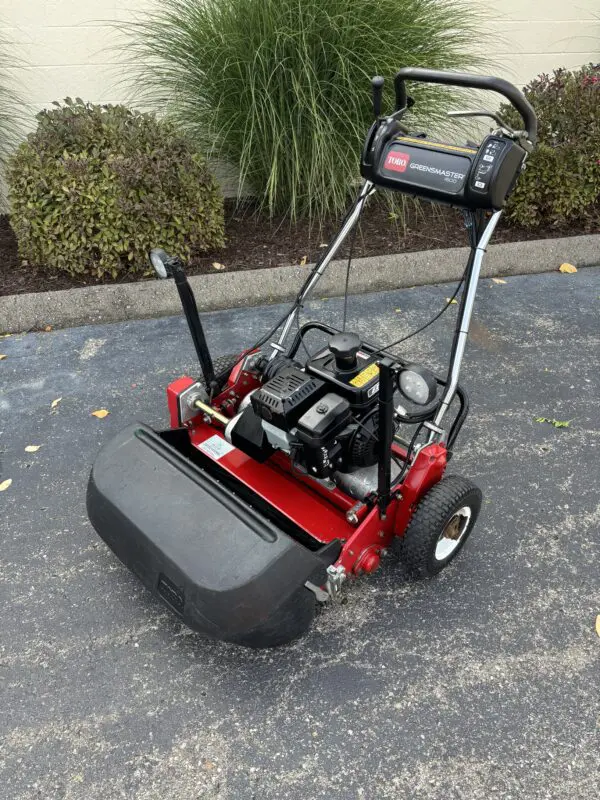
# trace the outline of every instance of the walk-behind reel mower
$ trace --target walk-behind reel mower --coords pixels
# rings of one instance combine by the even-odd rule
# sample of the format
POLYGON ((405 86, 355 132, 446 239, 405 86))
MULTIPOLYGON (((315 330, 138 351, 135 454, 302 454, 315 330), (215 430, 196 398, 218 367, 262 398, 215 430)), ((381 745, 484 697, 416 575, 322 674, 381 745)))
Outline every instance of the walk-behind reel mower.
MULTIPOLYGON (((318 604, 333 600, 348 579, 374 572, 395 538, 407 569, 416 576, 433 576, 455 558, 476 523, 482 500, 481 491, 468 479, 444 473, 468 410, 468 397, 458 382, 483 256, 505 203, 536 140, 537 123, 533 109, 517 88, 502 79, 405 67, 395 77, 396 112, 381 117, 383 78, 373 79, 374 121, 361 156, 362 188, 339 233, 309 275, 291 308, 260 340, 234 356, 212 360, 194 299, 180 260, 156 249, 150 259, 159 277, 174 279, 201 366, 202 378, 183 377, 167 387, 170 427, 162 432, 134 422, 103 447, 93 467, 87 493, 88 514, 96 530, 120 559, 188 626, 211 637, 252 647, 283 645, 308 631, 318 604), (383 346, 344 329, 340 330, 314 320, 300 326, 299 311, 356 223, 368 198, 380 188, 457 207, 463 211, 471 249, 464 275, 454 295, 460 298, 447 375, 438 376, 422 365, 407 362, 395 349, 407 336, 383 346), (523 118, 524 130, 515 130, 490 111, 456 112, 454 116, 489 116, 499 126, 478 145, 451 146, 408 131, 403 122, 412 101, 406 92, 405 80, 491 90, 507 98, 523 118)), ((441 311, 417 332, 437 320, 441 311)))

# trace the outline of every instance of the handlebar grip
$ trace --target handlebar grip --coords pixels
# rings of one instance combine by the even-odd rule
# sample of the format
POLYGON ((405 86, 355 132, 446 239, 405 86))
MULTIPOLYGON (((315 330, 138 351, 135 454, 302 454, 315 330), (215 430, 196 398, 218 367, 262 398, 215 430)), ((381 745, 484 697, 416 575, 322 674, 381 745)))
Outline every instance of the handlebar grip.
POLYGON ((404 80, 398 78, 399 72, 395 78, 394 82, 395 94, 396 112, 407 107, 408 98, 405 84, 404 80))
POLYGON ((500 93, 508 100, 519 113, 523 120, 530 143, 535 144, 537 139, 537 118, 533 108, 519 89, 509 82, 503 79, 490 76, 483 76, 466 73, 442 71, 420 68, 407 67, 399 70, 394 79, 397 110, 405 107, 407 98, 405 84, 406 80, 488 90, 500 93))
POLYGON ((373 110, 375 119, 377 119, 381 116, 382 104, 382 95, 385 82, 384 78, 380 76, 375 76, 372 80, 372 88, 373 110))

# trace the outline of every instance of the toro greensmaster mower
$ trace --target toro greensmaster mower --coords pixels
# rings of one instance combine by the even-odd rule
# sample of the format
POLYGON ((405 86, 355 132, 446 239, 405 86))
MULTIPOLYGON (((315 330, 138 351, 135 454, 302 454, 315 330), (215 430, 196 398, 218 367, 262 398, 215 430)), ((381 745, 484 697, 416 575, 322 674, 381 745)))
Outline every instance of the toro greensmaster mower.
MULTIPOLYGON (((291 307, 273 328, 239 354, 212 360, 194 299, 180 259, 156 249, 150 259, 159 277, 174 279, 199 359, 202 378, 184 377, 166 387, 171 426, 161 432, 134 422, 103 447, 93 467, 87 493, 87 511, 96 531, 117 555, 187 626, 211 637, 252 647, 280 646, 302 635, 310 627, 318 604, 334 599, 345 582, 374 572, 395 539, 408 570, 416 576, 433 576, 457 556, 476 522, 482 499, 480 490, 468 479, 444 473, 468 411, 468 397, 458 382, 483 256, 507 199, 536 141, 537 122, 533 109, 516 86, 497 78, 405 67, 395 77, 396 112, 381 116, 383 78, 373 78, 374 121, 362 153, 361 168, 364 183, 338 234, 309 275, 291 307), (454 297, 460 297, 447 374, 438 376, 424 366, 406 361, 395 349, 407 336, 385 345, 360 338, 356 333, 314 321, 300 325, 300 310, 357 221, 366 202, 379 188, 461 208, 472 251, 454 297), (406 80, 495 91, 508 99, 523 119, 523 130, 515 130, 491 111, 454 112, 454 116, 489 116, 498 126, 478 144, 450 145, 408 132, 404 119, 413 102, 406 92, 406 80)), ((439 318, 441 311, 415 334, 439 318)))

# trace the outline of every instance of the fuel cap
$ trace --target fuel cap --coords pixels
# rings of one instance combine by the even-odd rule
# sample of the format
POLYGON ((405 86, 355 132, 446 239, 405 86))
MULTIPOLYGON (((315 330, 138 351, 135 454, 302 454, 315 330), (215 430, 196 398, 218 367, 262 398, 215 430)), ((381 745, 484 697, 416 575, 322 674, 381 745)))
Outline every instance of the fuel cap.
POLYGON ((335 358, 336 367, 339 371, 348 372, 357 368, 357 360, 356 355, 361 346, 361 341, 358 335, 354 333, 339 333, 331 337, 329 341, 329 349, 335 358))

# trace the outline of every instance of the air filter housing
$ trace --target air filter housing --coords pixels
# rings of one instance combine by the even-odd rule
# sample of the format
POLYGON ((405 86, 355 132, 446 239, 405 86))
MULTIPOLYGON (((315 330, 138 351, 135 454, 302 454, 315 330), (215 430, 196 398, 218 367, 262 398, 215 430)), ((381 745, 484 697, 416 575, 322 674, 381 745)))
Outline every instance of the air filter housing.
POLYGON ((326 391, 326 386, 325 382, 308 375, 301 370, 293 367, 285 367, 274 377, 252 394, 251 401, 255 413, 264 420, 287 431, 296 424, 298 420, 326 391))

